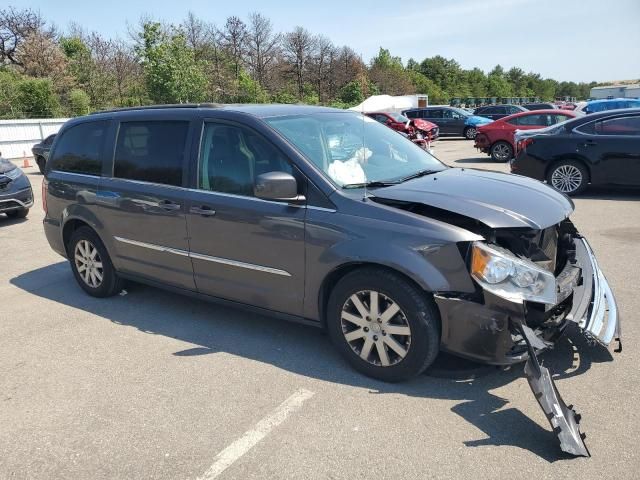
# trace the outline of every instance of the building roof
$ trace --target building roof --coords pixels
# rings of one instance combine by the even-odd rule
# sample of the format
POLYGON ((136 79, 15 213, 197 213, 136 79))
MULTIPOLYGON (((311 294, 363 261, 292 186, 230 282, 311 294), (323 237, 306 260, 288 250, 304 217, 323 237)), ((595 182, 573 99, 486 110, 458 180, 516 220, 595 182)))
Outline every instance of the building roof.
POLYGON ((640 88, 640 84, 618 84, 616 85, 600 86, 594 87, 593 86, 591 90, 599 90, 604 89, 621 88, 625 89, 634 88, 640 88))

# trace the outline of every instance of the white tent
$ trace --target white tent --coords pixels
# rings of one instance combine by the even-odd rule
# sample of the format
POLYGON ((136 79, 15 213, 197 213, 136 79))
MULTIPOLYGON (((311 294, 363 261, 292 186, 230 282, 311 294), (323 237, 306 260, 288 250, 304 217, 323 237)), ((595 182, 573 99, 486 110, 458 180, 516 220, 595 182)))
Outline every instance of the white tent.
MULTIPOLYGON (((375 95, 368 98, 358 105, 350 108, 352 110, 364 113, 380 111, 391 112, 396 112, 398 113, 404 110, 418 107, 418 95, 395 96, 385 95, 375 95)), ((426 99, 426 96, 422 95, 420 97, 426 99)))

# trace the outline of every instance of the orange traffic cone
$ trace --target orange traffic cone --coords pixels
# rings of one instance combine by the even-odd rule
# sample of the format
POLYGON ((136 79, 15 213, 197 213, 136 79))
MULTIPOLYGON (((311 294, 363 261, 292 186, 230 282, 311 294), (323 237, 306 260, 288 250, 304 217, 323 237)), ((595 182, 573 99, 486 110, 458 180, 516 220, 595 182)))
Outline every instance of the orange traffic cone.
POLYGON ((23 151, 23 164, 22 168, 27 168, 31 167, 30 162, 29 164, 29 159, 27 158, 26 153, 27 152, 23 151))

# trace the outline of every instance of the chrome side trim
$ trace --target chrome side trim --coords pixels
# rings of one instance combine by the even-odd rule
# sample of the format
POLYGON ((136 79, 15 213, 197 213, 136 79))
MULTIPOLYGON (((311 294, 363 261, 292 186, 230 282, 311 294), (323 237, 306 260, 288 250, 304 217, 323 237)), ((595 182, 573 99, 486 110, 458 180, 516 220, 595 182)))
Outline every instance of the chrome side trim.
POLYGON ((238 267, 278 275, 292 277, 289 272, 279 269, 253 264, 243 262, 224 258, 206 255, 154 244, 128 239, 122 237, 114 236, 114 239, 120 242, 162 252, 171 253, 196 259, 238 267))
POLYGON ((137 246, 157 251, 165 252, 183 256, 189 256, 189 252, 184 250, 176 249, 159 245, 128 239, 122 237, 114 236, 115 240, 120 242, 137 246))
POLYGON ((4 200, 0 200, 0 204, 12 202, 16 202, 17 203, 23 208, 28 208, 32 207, 34 203, 33 199, 27 202, 23 202, 20 200, 12 198, 4 200))
POLYGON ((191 258, 213 262, 238 267, 248 269, 284 276, 292 276, 289 272, 275 268, 258 265, 217 257, 195 253, 189 253, 191 258))

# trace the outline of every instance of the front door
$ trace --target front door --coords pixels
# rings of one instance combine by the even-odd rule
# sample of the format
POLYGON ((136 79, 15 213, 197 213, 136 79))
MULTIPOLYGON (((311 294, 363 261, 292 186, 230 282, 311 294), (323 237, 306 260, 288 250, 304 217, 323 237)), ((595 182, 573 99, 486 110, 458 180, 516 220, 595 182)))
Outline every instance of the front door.
POLYGON ((191 256, 198 292, 239 302, 295 315, 302 314, 304 287, 305 217, 307 209, 303 206, 259 199, 253 196, 254 181, 258 175, 272 171, 283 171, 297 175, 288 160, 262 136, 248 127, 224 122, 206 122, 203 129, 198 162, 197 188, 190 192, 187 218, 191 256))
POLYGON ((120 122, 114 154, 113 175, 102 179, 96 198, 102 211, 99 217, 110 237, 107 241, 111 246, 113 260, 118 270, 182 288, 195 290, 191 262, 188 256, 188 245, 186 225, 186 191, 183 187, 183 165, 188 141, 189 121, 161 120, 147 120, 120 122))

